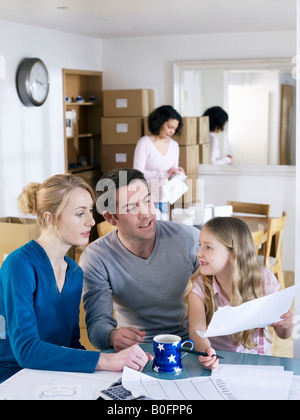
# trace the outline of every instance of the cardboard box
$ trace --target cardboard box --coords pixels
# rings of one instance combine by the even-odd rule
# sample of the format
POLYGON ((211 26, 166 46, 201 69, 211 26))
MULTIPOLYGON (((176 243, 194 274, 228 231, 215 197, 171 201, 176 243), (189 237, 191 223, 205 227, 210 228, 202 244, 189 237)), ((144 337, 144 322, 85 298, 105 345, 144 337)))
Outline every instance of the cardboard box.
POLYGON ((177 208, 185 208, 185 209, 197 203, 198 199, 199 198, 197 193, 198 189, 198 182, 197 184, 198 177, 198 173, 188 173, 185 182, 188 188, 188 191, 179 199, 174 203, 174 207, 177 208))
POLYGON ((143 135, 145 135, 150 136, 151 134, 148 128, 148 117, 144 117, 143 120, 143 135))
POLYGON ((107 90, 103 91, 103 117, 145 117, 149 115, 154 108, 154 91, 146 89, 136 89, 132 90, 107 90))
POLYGON ((184 117, 182 118, 183 124, 182 130, 180 136, 174 136, 174 140, 176 140, 177 141, 179 145, 195 145, 198 143, 197 140, 197 131, 198 117, 184 117))
POLYGON ((143 119, 139 117, 130 117, 124 118, 107 117, 102 119, 102 144, 121 145, 136 144, 143 135, 143 119))
POLYGON ((180 146, 179 166, 183 168, 184 169, 186 174, 198 174, 199 168, 199 145, 189 145, 187 146, 180 146))
POLYGON ((112 169, 118 168, 122 169, 129 168, 133 168, 133 161, 134 155, 135 145, 103 145, 102 147, 101 162, 101 166, 102 174, 112 169))
POLYGON ((209 124, 209 117, 207 116, 203 117, 198 117, 198 120, 197 125, 198 125, 197 129, 198 143, 201 144, 209 143, 210 142, 209 133, 210 135, 209 124))
POLYGON ((202 164, 210 164, 210 143, 207 143, 199 145, 199 162, 202 164))
POLYGON ((0 267, 8 255, 15 250, 24 245, 33 239, 37 239, 40 235, 40 228, 35 219, 25 219, 26 223, 22 223, 22 222, 19 218, 9 217, 4 218, 0 218, 0 267))

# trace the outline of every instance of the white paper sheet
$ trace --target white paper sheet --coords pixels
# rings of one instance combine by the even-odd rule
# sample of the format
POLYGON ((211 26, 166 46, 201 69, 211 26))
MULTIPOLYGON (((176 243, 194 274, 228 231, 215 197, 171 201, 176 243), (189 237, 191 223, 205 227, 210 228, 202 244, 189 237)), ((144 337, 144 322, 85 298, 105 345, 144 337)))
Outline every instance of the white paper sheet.
POLYGON ((288 397, 288 400, 300 400, 300 376, 294 374, 288 397))
POLYGON ((236 400, 235 396, 222 378, 217 376, 213 377, 199 377, 177 380, 164 380, 149 376, 126 367, 125 367, 123 372, 122 381, 122 385, 133 394, 136 398, 142 395, 155 400, 236 400))
POLYGON ((24 369, 19 372, 0 385, 0 400, 8 399, 9 400, 92 400, 97 398, 101 390, 106 389, 123 375, 119 372, 97 372, 90 374, 71 372, 60 372, 24 369))
POLYGON ((200 337, 214 337, 234 334, 241 331, 259 328, 263 328, 279 321, 281 316, 289 310, 299 285, 298 283, 297 285, 290 287, 276 293, 244 303, 244 304, 234 307, 229 306, 221 307, 215 312, 209 325, 206 332, 196 331, 200 337))
POLYGON ((244 365, 238 365, 222 364, 216 371, 212 371, 212 377, 217 376, 217 377, 221 376, 228 385, 239 400, 287 400, 293 380, 293 372, 284 370, 283 366, 266 366, 244 365))
POLYGON ((171 179, 164 184, 163 187, 163 191, 164 195, 171 205, 175 203, 180 197, 188 191, 188 188, 184 181, 188 178, 185 174, 181 173, 181 174, 176 175, 171 179))

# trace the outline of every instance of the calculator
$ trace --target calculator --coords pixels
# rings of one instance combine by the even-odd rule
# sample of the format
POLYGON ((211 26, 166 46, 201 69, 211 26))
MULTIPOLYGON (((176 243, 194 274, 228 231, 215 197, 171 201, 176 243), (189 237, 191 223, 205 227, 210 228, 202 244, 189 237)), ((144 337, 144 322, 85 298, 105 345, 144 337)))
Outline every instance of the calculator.
POLYGON ((143 396, 136 398, 131 394, 131 392, 124 388, 123 385, 115 385, 117 386, 112 386, 105 390, 102 390, 98 399, 111 400, 135 400, 146 399, 143 396))

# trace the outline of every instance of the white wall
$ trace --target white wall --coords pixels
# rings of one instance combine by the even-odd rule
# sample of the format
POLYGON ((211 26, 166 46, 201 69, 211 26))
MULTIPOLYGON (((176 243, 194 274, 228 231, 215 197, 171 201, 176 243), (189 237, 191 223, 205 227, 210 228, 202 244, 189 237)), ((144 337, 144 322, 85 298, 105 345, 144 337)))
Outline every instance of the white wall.
POLYGON ((25 184, 32 181, 42 181, 53 174, 64 172, 64 149, 63 132, 64 128, 63 111, 62 68, 68 68, 94 70, 102 71, 102 41, 29 26, 0 21, 0 55, 3 55, 6 61, 6 80, 0 80, 0 216, 18 216, 16 199, 25 184), (38 57, 44 61, 48 68, 50 76, 50 92, 46 102, 41 108, 25 107, 19 100, 16 89, 15 80, 17 68, 21 60, 26 57, 38 57))
POLYGON ((283 32, 212 34, 143 38, 107 39, 103 40, 103 57, 104 89, 120 89, 149 88, 155 90, 155 105, 159 106, 166 103, 173 104, 173 61, 233 59, 294 57, 296 50, 296 35, 294 31, 283 32))

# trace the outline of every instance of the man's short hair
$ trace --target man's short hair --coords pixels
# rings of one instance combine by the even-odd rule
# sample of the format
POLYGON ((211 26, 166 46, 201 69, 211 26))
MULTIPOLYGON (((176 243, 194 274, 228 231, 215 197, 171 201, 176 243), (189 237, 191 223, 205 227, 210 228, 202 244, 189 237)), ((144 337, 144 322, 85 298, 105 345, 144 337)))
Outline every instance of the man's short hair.
POLYGON ((96 187, 96 207, 98 212, 102 215, 105 210, 111 214, 116 214, 116 194, 117 190, 121 187, 128 186, 132 182, 138 180, 142 181, 147 187, 149 192, 149 187, 143 173, 139 170, 127 168, 125 169, 120 169, 116 168, 118 169, 113 169, 105 173, 99 180, 96 187))

